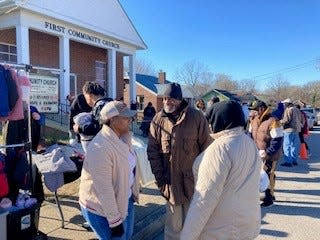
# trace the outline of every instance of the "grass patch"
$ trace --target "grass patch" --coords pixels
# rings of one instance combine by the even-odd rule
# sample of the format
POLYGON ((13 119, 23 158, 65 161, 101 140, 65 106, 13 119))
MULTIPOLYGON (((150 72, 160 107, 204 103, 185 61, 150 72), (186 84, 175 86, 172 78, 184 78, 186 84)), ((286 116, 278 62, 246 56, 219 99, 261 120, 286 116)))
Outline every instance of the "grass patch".
POLYGON ((55 129, 48 127, 47 126, 45 135, 46 145, 48 145, 49 146, 54 144, 59 143, 69 144, 69 138, 68 133, 55 129))
MULTIPOLYGON (((45 139, 46 145, 49 146, 58 143, 69 144, 69 138, 68 133, 54 129, 48 127, 46 128, 45 139)), ((0 144, 4 144, 3 139, 2 131, 0 129, 0 144)))

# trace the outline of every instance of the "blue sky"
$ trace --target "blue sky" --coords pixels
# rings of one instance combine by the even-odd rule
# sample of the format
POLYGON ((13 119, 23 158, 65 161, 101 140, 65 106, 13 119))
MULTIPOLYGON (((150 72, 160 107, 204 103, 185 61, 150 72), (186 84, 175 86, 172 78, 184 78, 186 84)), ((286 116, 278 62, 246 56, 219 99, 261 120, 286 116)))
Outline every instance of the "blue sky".
MULTIPOLYGON (((137 52, 137 57, 150 61, 157 71, 161 69, 166 72, 168 80, 173 80, 176 69, 186 62, 194 59, 208 65, 210 70, 214 73, 225 73, 238 80, 246 78, 250 78, 307 62, 306 67, 282 74, 292 84, 302 84, 309 81, 320 80, 320 68, 316 69, 316 65, 320 66, 320 61, 311 61, 320 58, 320 1, 316 0, 263 0, 186 0, 182 1, 168 0, 119 0, 149 49, 137 52)), ((267 86, 268 82, 273 75, 257 78, 259 88, 267 86)))

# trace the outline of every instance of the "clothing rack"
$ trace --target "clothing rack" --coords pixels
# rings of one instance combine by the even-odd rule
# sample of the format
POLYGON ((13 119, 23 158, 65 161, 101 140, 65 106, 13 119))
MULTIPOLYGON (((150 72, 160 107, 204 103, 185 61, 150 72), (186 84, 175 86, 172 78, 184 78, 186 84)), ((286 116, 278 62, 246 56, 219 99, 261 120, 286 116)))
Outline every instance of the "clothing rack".
MULTIPOLYGON (((29 159, 29 164, 30 178, 33 179, 32 168, 32 154, 30 148, 31 150, 31 120, 30 113, 31 115, 30 106, 30 101, 27 101, 27 108, 28 132, 28 137, 27 142, 17 144, 1 145, 0 144, 0 148, 10 148, 21 147, 25 147, 26 151, 28 151, 29 159)), ((14 68, 19 68, 25 70, 27 77, 32 67, 32 66, 28 64, 17 64, 7 63, 1 64, 0 62, 0 65, 4 66, 8 66, 14 68)), ((34 187, 32 183, 31 185, 31 189, 32 193, 34 191, 34 187)))
MULTIPOLYGON (((0 149, 15 148, 20 147, 24 147, 25 151, 28 152, 28 165, 29 169, 31 190, 31 194, 34 194, 34 186, 35 182, 34 177, 32 164, 33 165, 32 161, 31 142, 32 141, 31 136, 31 118, 30 113, 31 115, 30 106, 30 100, 26 100, 27 112, 27 130, 28 132, 27 139, 28 140, 21 143, 13 144, 8 144, 0 145, 0 149)), ((25 70, 27 76, 27 78, 31 68, 33 66, 25 64, 27 65, 7 64, 8 63, 1 64, 0 62, 0 65, 5 66, 6 66, 17 69, 21 69, 25 70)), ((38 206, 34 206, 31 208, 37 208, 38 210, 38 206)), ((22 209, 17 212, 23 211, 22 212, 26 209, 22 209)), ((36 226, 36 231, 38 231, 37 227, 36 226)), ((11 214, 9 212, 8 216, 11 214)), ((31 229, 31 224, 30 227, 31 229)))

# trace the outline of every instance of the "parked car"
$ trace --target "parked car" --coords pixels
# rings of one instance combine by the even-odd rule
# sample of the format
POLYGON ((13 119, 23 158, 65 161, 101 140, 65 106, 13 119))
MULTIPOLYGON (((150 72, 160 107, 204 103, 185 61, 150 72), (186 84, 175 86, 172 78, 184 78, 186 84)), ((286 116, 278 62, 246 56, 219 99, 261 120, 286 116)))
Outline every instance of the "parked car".
POLYGON ((315 108, 316 112, 316 117, 317 125, 319 125, 320 123, 320 108, 315 108))
POLYGON ((315 122, 315 118, 312 113, 308 112, 310 111, 305 111, 303 110, 306 115, 307 119, 308 126, 309 130, 312 130, 315 122))
POLYGON ((301 108, 301 110, 305 112, 306 113, 307 113, 311 114, 313 121, 312 127, 317 125, 318 123, 317 114, 315 108, 314 108, 308 107, 310 108, 301 108))

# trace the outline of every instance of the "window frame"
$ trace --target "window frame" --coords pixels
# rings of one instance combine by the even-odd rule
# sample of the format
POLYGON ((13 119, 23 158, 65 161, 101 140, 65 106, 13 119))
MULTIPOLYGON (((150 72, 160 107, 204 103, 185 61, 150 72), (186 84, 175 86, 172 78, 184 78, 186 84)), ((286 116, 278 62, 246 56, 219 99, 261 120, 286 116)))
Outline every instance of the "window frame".
POLYGON ((95 61, 95 82, 99 83, 103 88, 106 88, 107 78, 107 62, 96 60, 95 61), (102 70, 102 72, 98 72, 98 70, 102 70))
POLYGON ((7 55, 8 59, 9 60, 5 60, 1 59, 0 60, 1 61, 9 63, 15 63, 16 65, 17 61, 17 46, 15 44, 11 44, 3 42, 0 42, 0 46, 1 45, 7 46, 8 50, 9 51, 5 52, 0 50, 0 54, 7 55), (15 58, 15 61, 11 61, 12 58, 15 58), (16 50, 12 52, 11 53, 12 48, 16 50))

